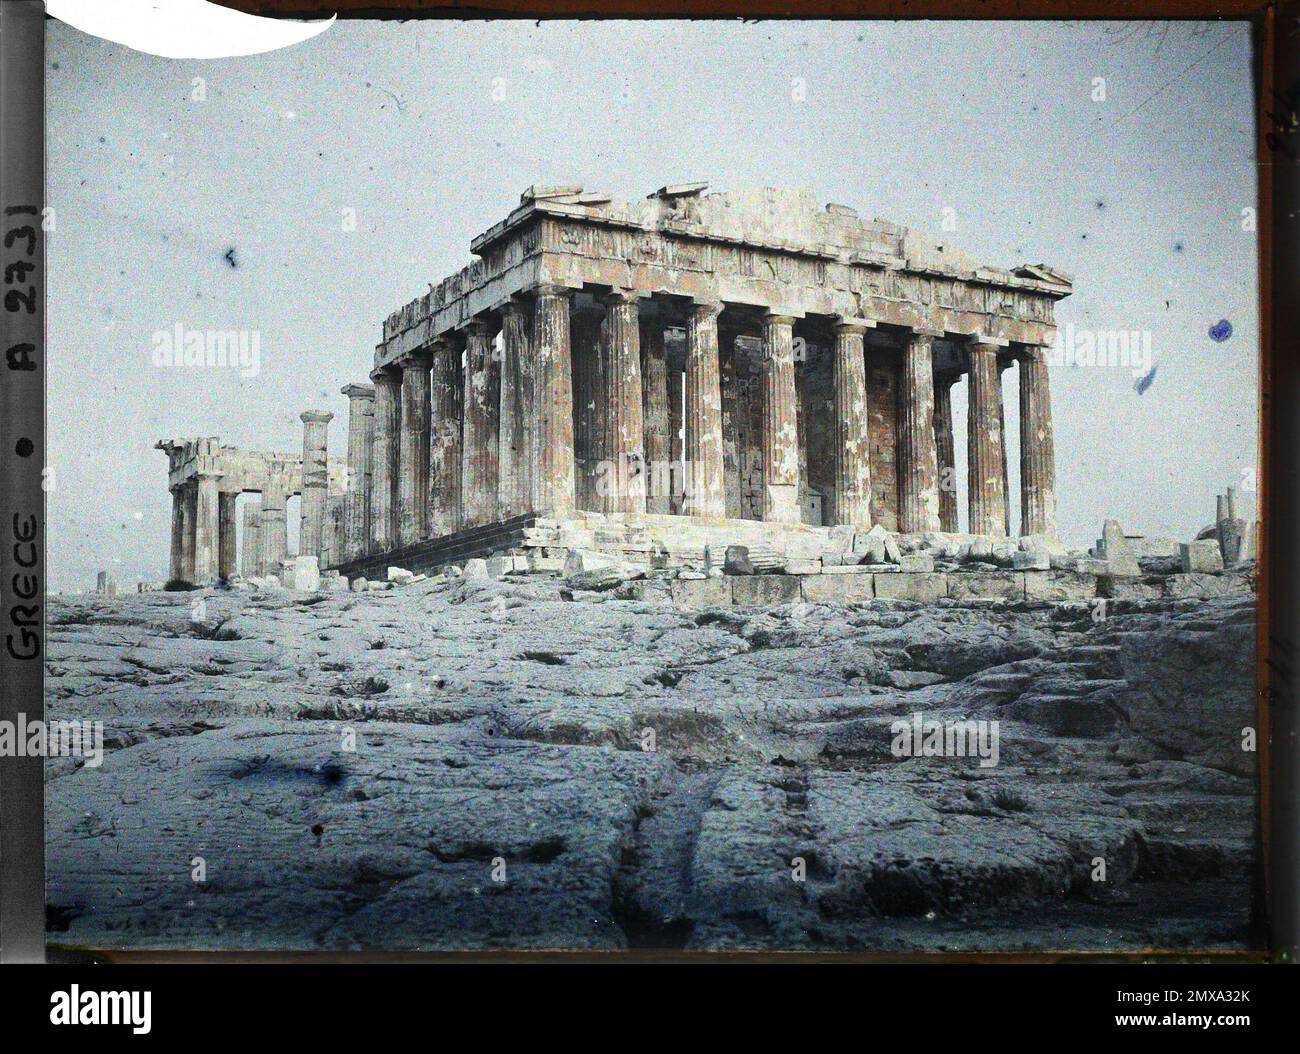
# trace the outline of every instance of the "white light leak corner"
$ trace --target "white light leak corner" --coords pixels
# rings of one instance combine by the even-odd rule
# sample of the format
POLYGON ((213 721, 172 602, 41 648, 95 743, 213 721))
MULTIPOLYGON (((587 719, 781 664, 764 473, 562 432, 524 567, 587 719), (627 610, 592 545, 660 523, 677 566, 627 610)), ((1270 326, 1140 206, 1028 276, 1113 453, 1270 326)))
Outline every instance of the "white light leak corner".
POLYGON ((46 13, 80 30, 140 51, 168 58, 208 59, 259 54, 301 43, 327 30, 336 20, 306 22, 253 16, 201 0, 46 0, 46 13))

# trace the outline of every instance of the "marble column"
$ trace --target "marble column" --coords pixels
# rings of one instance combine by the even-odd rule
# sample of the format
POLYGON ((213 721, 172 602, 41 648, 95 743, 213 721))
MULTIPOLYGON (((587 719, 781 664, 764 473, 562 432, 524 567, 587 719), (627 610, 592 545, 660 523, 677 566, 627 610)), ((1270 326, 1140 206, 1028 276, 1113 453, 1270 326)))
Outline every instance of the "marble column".
POLYGON ((196 522, 198 491, 196 483, 190 482, 181 486, 182 500, 181 560, 181 580, 190 583, 195 583, 196 533, 196 522))
POLYGON ((940 528, 943 532, 955 533, 959 531, 959 521, 956 482, 955 453, 951 400, 951 389, 958 375, 949 372, 935 373, 934 382, 934 394, 935 404, 934 423, 939 475, 939 506, 940 528))
MULTIPOLYGON (((686 497, 684 511, 689 515, 718 518, 726 516, 722 422, 721 378, 717 321, 723 307, 722 303, 693 303, 688 310, 686 335, 685 390, 683 413, 685 428, 686 497)), ((793 388, 793 358, 790 362, 790 383, 793 388)))
POLYGON ((461 354, 459 342, 449 336, 436 340, 432 347, 430 453, 429 482, 429 532, 431 537, 440 537, 459 531, 461 524, 461 437, 462 399, 459 379, 461 354))
POLYGON ((670 364, 668 374, 669 423, 672 458, 670 513, 676 515, 686 514, 685 499, 685 476, 684 373, 670 364))
POLYGON ((316 557, 319 562, 328 486, 327 444, 328 440, 328 424, 334 416, 329 411, 310 410, 302 412, 300 419, 304 425, 299 555, 316 557))
POLYGON ((933 335, 913 332, 906 340, 903 350, 899 392, 898 435, 899 530, 905 534, 939 530, 938 458, 934 422, 933 359, 933 335))
POLYGON ((243 533, 240 557, 240 573, 246 579, 264 574, 260 567, 261 554, 260 532, 261 522, 261 505, 250 501, 244 504, 242 512, 242 529, 243 533))
POLYGON ((1004 510, 1004 520, 1009 535, 1013 523, 1011 512, 1008 467, 1008 442, 1005 421, 1005 400, 1002 396, 1002 375, 1011 366, 1011 359, 1000 359, 998 364, 999 410, 999 428, 1002 438, 1001 461, 1001 482, 1004 510))
POLYGON ((793 317, 768 313, 763 319, 764 364, 762 450, 764 486, 763 520, 771 522, 798 523, 802 517, 798 502, 799 486, 799 464, 797 406, 793 353, 793 317))
POLYGON ((969 344, 968 441, 968 531, 973 534, 1003 536, 1007 534, 1005 507, 1001 422, 1001 393, 997 357, 1000 345, 977 338, 969 344))
POLYGON ((530 444, 534 429, 532 425, 534 360, 530 352, 531 323, 528 304, 511 300, 502 307, 502 343, 498 448, 498 495, 499 517, 506 519, 532 511, 532 470, 533 460, 530 444))
POLYGON ((640 338, 643 402, 643 438, 646 461, 646 509, 648 513, 671 514, 671 473, 672 451, 668 394, 668 375, 663 317, 642 313, 640 317, 640 338))
POLYGON ((1019 364, 1021 495, 1022 535, 1055 535, 1057 530, 1056 517, 1056 489, 1053 433, 1046 348, 1028 344, 1023 349, 1019 364))
POLYGON ((493 324, 486 321, 475 321, 466 328, 466 368, 463 401, 462 500, 464 527, 468 528, 493 522, 498 519, 498 470, 500 365, 495 356, 493 324))
POLYGON ((218 575, 221 579, 230 580, 238 574, 237 553, 237 526, 236 513, 237 493, 220 493, 218 499, 218 575))
POLYGON ((836 429, 835 464, 834 524, 871 527, 872 482, 870 468, 869 421, 866 384, 864 341, 867 324, 861 321, 840 321, 836 323, 833 369, 833 425, 836 429))
POLYGON ((341 556, 342 561, 356 560, 365 555, 368 547, 369 527, 369 496, 367 492, 373 436, 375 390, 372 384, 349 384, 340 390, 349 400, 347 460, 348 464, 347 487, 344 496, 344 522, 341 556))
POLYGON ((644 513, 646 509, 646 471, 638 298, 632 292, 616 291, 606 299, 606 309, 603 400, 605 405, 604 482, 606 512, 644 513))
POLYGON ((289 492, 289 480, 281 473, 271 473, 262 492, 260 538, 261 552, 259 567, 261 575, 282 575, 281 565, 287 555, 287 503, 289 492))
POLYGON ((400 461, 401 381, 400 373, 386 368, 371 375, 375 385, 374 428, 371 449, 371 480, 369 513, 370 529, 369 553, 374 554, 387 552, 397 546, 397 487, 400 461))
POLYGON ((576 476, 575 495, 578 509, 604 511, 604 498, 598 492, 598 474, 605 450, 604 394, 605 320, 583 310, 573 314, 570 322, 573 402, 573 437, 576 476))
POLYGON ((197 478, 197 490, 195 514, 194 573, 192 581, 196 584, 203 585, 212 581, 218 576, 219 542, 219 493, 218 488, 220 476, 212 473, 200 472, 197 478))
POLYGON ((532 350, 537 362, 535 381, 539 452, 538 463, 537 510, 553 514, 572 511, 575 507, 573 430, 573 398, 571 368, 569 320, 569 291, 560 287, 544 286, 538 289, 534 303, 532 350))
POLYGON ((402 360, 402 382, 400 404, 398 487, 398 546, 414 545, 428 536, 428 511, 431 401, 430 396, 431 352, 420 348, 402 360))
POLYGON ((173 503, 171 525, 169 580, 173 581, 182 579, 184 562, 184 525, 185 521, 184 500, 184 487, 178 487, 170 491, 173 503))

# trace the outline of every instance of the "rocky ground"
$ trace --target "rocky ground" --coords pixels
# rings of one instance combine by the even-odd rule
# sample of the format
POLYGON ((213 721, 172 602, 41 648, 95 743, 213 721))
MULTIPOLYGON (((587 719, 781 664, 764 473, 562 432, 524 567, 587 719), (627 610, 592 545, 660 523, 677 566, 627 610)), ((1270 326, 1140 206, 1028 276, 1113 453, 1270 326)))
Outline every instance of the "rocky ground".
POLYGON ((1238 948, 1249 946, 1256 815, 1255 754, 1242 751, 1242 727, 1254 725, 1254 597, 1083 604, 870 601, 847 607, 795 604, 764 610, 685 611, 650 587, 631 600, 535 578, 422 583, 383 593, 220 592, 51 598, 48 693, 50 718, 103 719, 110 748, 101 768, 62 759, 47 763, 50 942, 75 946, 329 949, 612 948, 908 950, 1238 948), (977 757, 895 758, 890 723, 918 712, 930 719, 999 721, 1000 763, 982 768, 977 757))

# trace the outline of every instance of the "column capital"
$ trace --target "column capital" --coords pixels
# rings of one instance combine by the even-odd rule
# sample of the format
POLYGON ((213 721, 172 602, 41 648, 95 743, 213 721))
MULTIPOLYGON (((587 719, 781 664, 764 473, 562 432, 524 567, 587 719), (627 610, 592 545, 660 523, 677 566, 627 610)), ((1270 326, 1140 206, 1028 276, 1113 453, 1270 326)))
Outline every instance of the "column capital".
POLYGON ((431 367, 433 351, 429 346, 422 346, 411 351, 397 360, 397 364, 403 371, 414 370, 427 370, 431 367))
POLYGON ((1009 340, 984 335, 977 333, 963 335, 968 341, 968 348, 988 348, 995 351, 1006 349, 1010 344, 1009 340))
POLYGON ((925 338, 930 340, 944 338, 946 330, 925 326, 913 326, 909 327, 912 338, 925 338))
POLYGON ((571 287, 556 283, 541 283, 534 287, 531 291, 535 297, 562 297, 567 299, 571 297, 574 291, 571 287))
POLYGON ((642 297, 633 289, 614 287, 611 291, 600 298, 602 302, 609 306, 624 304, 636 304, 642 297))
POLYGON ((875 329, 878 323, 864 317, 852 316, 840 314, 833 316, 833 327, 836 332, 841 332, 863 334, 869 329, 875 329))
POLYGON ((512 317, 522 318, 528 313, 530 305, 521 300, 512 298, 501 305, 500 312, 503 318, 512 317))
POLYGON ((495 335, 499 328, 493 320, 482 317, 474 317, 462 327, 462 331, 468 336, 492 339, 495 335))
POLYGON ((374 369, 371 373, 370 377, 372 381, 377 387, 382 384, 386 386, 396 384, 400 384, 401 379, 399 370, 391 364, 374 369))
POLYGON ((370 400, 374 398, 374 388, 373 384, 352 383, 344 386, 340 389, 340 393, 346 396, 351 400, 355 399, 370 400))
POLYGON ((769 324, 788 325, 793 326, 797 317, 794 313, 784 309, 771 309, 764 313, 762 319, 765 324, 769 324))
POLYGON ((331 411, 317 410, 307 410, 300 413, 300 419, 304 424, 311 423, 327 423, 333 420, 334 415, 331 411))
POLYGON ((721 301, 710 301, 692 301, 688 308, 689 312, 698 320, 716 319, 726 307, 721 301))

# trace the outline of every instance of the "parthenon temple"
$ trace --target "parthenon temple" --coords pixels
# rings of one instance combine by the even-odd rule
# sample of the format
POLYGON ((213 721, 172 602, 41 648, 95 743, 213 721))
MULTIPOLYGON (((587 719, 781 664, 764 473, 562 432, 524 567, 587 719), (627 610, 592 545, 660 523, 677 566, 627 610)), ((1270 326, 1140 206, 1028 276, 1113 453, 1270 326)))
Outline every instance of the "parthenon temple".
POLYGON ((589 511, 628 521, 683 517, 704 525, 741 521, 1006 536, 1012 532, 1001 374, 1015 365, 1019 391, 1020 535, 1056 535, 1055 471, 1047 353, 1055 339, 1054 303, 1072 292, 1071 278, 1049 266, 985 267, 917 232, 836 204, 820 206, 810 193, 771 190, 713 193, 696 183, 664 187, 640 202, 620 203, 577 186, 531 187, 513 212, 470 243, 476 260, 387 317, 367 382, 344 386, 349 402, 346 464, 325 472, 327 412, 307 411, 303 458, 221 453, 214 468, 190 470, 190 444, 168 447, 177 502, 173 532, 173 576, 196 580, 230 570, 221 501, 236 489, 262 490, 260 570, 282 555, 276 518, 282 492, 303 493, 302 550, 336 567, 523 516, 562 519, 589 511), (951 391, 967 377, 966 519, 960 523, 951 391), (268 458, 283 466, 267 508, 268 458))

